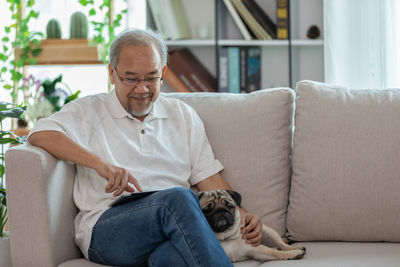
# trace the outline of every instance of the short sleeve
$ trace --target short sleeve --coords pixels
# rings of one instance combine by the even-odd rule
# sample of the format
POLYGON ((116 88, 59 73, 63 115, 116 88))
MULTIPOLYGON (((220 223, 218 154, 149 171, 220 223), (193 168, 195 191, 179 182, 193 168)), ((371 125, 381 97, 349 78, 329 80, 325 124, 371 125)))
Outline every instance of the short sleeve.
POLYGON ((76 143, 81 146, 87 148, 86 136, 88 132, 87 125, 85 122, 83 113, 85 112, 75 103, 71 102, 63 107, 61 110, 53 114, 47 118, 42 118, 38 120, 36 125, 31 131, 28 137, 36 132, 47 131, 55 131, 62 132, 70 138, 76 143))
POLYGON ((191 110, 190 146, 190 153, 191 169, 192 173, 191 177, 189 181, 192 186, 211 176, 223 170, 223 167, 219 160, 215 158, 212 148, 207 137, 204 125, 201 119, 195 110, 191 110))

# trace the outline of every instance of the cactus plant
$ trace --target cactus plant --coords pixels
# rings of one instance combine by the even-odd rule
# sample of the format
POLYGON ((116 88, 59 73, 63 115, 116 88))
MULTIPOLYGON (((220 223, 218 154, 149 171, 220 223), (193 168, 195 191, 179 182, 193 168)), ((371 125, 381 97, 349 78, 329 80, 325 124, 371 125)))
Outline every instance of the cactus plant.
POLYGON ((47 39, 61 39, 61 28, 59 22, 55 19, 51 19, 48 23, 46 29, 47 35, 47 39))
POLYGON ((76 12, 72 14, 70 24, 70 39, 87 39, 88 33, 88 25, 86 17, 82 12, 76 12))

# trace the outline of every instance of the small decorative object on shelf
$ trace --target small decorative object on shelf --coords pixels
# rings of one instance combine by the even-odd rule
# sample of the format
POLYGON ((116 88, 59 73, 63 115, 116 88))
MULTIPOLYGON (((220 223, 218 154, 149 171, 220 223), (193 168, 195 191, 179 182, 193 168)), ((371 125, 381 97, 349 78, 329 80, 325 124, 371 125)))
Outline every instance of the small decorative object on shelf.
POLYGON ((70 24, 70 39, 87 39, 88 35, 88 23, 85 15, 81 12, 76 12, 72 14, 70 24))
POLYGON ((48 39, 61 39, 61 30, 60 23, 55 19, 51 19, 48 23, 46 28, 47 38, 48 39))
POLYGON ((307 33, 307 37, 310 39, 316 39, 320 37, 320 29, 315 25, 311 25, 308 30, 307 33))

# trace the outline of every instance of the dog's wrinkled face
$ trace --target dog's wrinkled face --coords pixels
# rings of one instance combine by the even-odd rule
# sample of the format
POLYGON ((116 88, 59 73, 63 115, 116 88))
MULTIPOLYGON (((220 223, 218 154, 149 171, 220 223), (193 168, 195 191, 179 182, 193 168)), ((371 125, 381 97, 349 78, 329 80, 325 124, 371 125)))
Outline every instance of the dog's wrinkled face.
POLYGON ((212 229, 216 233, 220 233, 225 231, 235 223, 235 211, 238 206, 240 207, 241 199, 240 194, 234 191, 226 190, 216 190, 212 191, 203 191, 198 193, 198 196, 202 210, 206 218, 212 229))

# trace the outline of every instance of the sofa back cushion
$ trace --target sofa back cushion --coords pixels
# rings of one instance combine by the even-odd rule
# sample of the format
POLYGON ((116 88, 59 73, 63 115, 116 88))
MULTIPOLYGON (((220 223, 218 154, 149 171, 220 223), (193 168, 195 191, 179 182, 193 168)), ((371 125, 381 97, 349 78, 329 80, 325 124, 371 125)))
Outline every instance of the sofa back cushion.
POLYGON ((277 230, 281 235, 285 234, 290 175, 289 165, 294 98, 294 91, 290 89, 271 89, 254 92, 250 94, 206 93, 178 93, 166 94, 167 96, 178 98, 190 105, 197 111, 204 123, 208 137, 216 157, 225 166, 222 175, 234 189, 242 194, 243 200, 243 205, 247 210, 259 215, 263 222, 277 230))
POLYGON ((293 168, 287 225, 290 238, 299 241, 321 241, 325 240, 342 241, 400 241, 400 141, 400 90, 351 90, 347 88, 309 81, 302 81, 297 84, 294 143, 293 148, 293 168))

